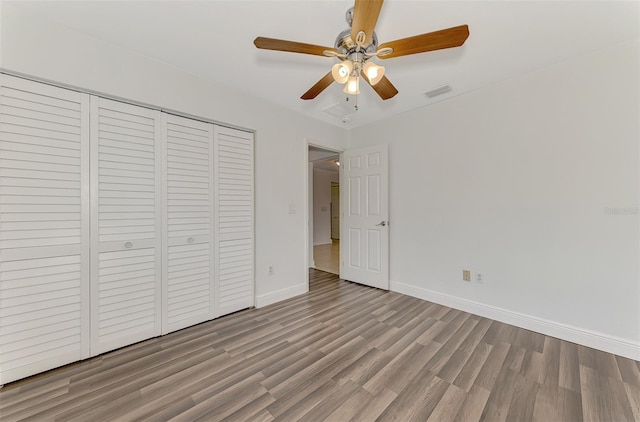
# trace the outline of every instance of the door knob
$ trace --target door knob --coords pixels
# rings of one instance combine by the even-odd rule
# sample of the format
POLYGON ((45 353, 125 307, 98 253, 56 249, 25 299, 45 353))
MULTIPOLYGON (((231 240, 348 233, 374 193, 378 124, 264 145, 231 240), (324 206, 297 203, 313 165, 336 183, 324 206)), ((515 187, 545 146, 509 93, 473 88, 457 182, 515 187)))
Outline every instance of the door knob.
POLYGON ((383 226, 383 227, 387 225, 386 221, 382 220, 384 221, 379 222, 381 223, 376 224, 376 226, 383 226))

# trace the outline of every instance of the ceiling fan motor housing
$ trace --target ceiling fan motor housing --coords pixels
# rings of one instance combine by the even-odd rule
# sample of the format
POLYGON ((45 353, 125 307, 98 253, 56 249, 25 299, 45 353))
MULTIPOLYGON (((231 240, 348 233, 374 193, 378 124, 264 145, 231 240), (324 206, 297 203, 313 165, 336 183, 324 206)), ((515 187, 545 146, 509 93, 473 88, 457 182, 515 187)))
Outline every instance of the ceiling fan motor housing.
POLYGON ((366 60, 372 56, 376 52, 378 44, 377 34, 373 32, 370 43, 363 45, 360 48, 351 38, 351 28, 343 30, 337 37, 334 46, 339 52, 339 53, 348 57, 352 60, 351 56, 355 53, 361 55, 362 59, 366 60))

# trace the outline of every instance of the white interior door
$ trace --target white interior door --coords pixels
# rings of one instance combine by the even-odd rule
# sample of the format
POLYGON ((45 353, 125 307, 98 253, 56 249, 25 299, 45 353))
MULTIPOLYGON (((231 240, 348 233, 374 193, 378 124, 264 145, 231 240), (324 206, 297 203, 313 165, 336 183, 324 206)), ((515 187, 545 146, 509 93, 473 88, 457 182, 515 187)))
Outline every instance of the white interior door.
POLYGON ((350 150, 343 153, 340 161, 343 165, 340 179, 341 209, 340 278, 383 289, 389 290, 389 235, 388 212, 388 146, 382 145, 358 150, 350 150))
POLYGON ((163 224, 163 334, 187 327, 214 318, 214 268, 213 243, 214 221, 213 198, 213 124, 205 123, 163 113, 163 150, 165 154, 163 170, 163 191, 164 195, 163 224))
POLYGON ((91 354, 95 355, 161 334, 161 219, 160 112, 97 97, 91 97, 91 227, 91 354))

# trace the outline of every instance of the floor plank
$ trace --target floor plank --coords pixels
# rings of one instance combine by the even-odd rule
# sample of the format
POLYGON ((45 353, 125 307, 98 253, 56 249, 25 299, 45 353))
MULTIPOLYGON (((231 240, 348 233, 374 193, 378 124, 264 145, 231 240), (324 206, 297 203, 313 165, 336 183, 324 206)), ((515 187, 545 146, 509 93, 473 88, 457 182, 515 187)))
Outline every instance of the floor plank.
POLYGON ((4 386, 0 391, 0 418, 3 422, 27 420, 103 421, 192 421, 330 421, 511 421, 623 421, 640 420, 640 362, 577 345, 433 303, 340 280, 336 275, 316 270, 310 270, 310 293, 260 309, 250 309, 156 338, 4 386))

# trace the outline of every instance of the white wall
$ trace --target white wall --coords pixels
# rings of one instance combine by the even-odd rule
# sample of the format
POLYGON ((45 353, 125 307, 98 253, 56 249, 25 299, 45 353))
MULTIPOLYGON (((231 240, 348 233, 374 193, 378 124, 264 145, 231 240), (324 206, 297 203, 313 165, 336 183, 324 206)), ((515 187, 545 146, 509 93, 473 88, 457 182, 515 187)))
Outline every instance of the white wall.
POLYGON ((243 92, 232 91, 223 85, 197 77, 143 56, 47 21, 26 11, 4 4, 2 8, 0 40, 0 66, 6 70, 173 110, 255 130, 256 136, 256 286, 258 306, 304 292, 306 288, 305 246, 307 218, 304 212, 305 203, 307 148, 305 138, 320 140, 322 144, 340 150, 344 148, 344 130, 308 118, 302 115, 266 102, 243 92), (271 263, 274 268, 274 276, 267 276, 267 267, 271 263), (291 204, 295 213, 289 213, 291 204))
POLYGON ((313 173, 313 224, 314 230, 313 237, 314 245, 330 244, 332 242, 331 237, 331 182, 339 182, 339 173, 337 172, 314 168, 313 173))
POLYGON ((639 192, 639 100, 638 39, 586 56, 580 57, 461 96, 351 131, 350 147, 389 143, 390 157, 390 261, 392 289, 451 304, 501 319, 640 359, 639 192), (483 273, 484 284, 462 282, 462 269, 483 273))

